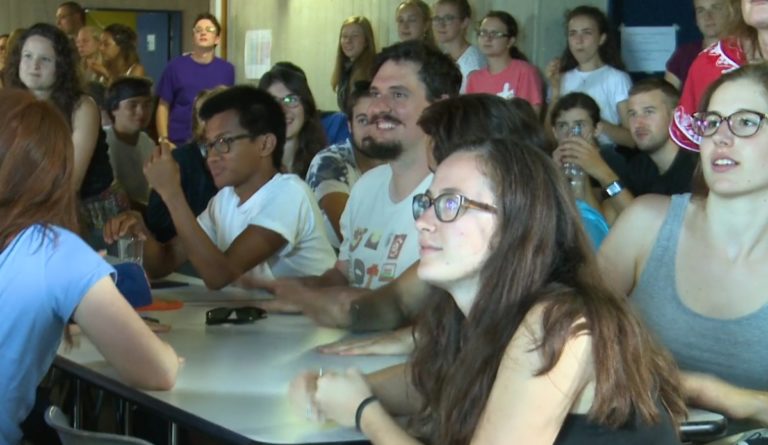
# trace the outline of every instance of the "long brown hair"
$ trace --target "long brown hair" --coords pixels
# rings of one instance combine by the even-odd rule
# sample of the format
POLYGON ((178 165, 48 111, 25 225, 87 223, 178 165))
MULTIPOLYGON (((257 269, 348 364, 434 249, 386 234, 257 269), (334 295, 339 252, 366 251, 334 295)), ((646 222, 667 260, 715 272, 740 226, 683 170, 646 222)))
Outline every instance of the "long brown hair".
POLYGON ((74 152, 69 127, 62 113, 49 102, 37 100, 33 95, 25 91, 10 88, 0 90, 0 185, 0 252, 4 249, 12 238, 26 228, 39 223, 46 228, 53 224, 73 231, 77 231, 76 197, 72 175, 74 152))
POLYGON ((337 44, 337 54, 334 69, 331 80, 331 85, 334 91, 336 91, 341 81, 344 72, 350 60, 343 52, 341 44, 341 34, 345 26, 353 24, 358 25, 362 31, 366 41, 366 45, 362 52, 352 64, 352 70, 348 86, 354 85, 357 81, 371 80, 372 73, 372 69, 376 55, 376 49, 375 40, 372 27, 370 22, 365 16, 353 16, 344 20, 340 29, 337 44))
POLYGON ((137 35, 135 31, 126 25, 118 24, 111 24, 104 29, 102 34, 106 33, 110 35, 119 49, 118 55, 113 60, 104 60, 104 65, 110 74, 110 82, 127 73, 129 69, 140 62, 137 47, 137 35))
POLYGON ((541 149, 509 139, 496 139, 458 149, 475 154, 497 197, 498 228, 491 241, 493 248, 480 273, 480 288, 469 314, 465 317, 447 292, 438 290, 421 313, 415 329, 416 347, 412 359, 412 380, 425 401, 415 423, 431 432, 431 443, 448 445, 469 444, 484 410, 502 358, 507 346, 528 312, 535 306, 543 306, 542 334, 537 347, 543 363, 536 375, 546 374, 558 363, 566 341, 583 331, 591 335, 595 388, 594 401, 588 415, 590 420, 608 427, 620 427, 637 418, 648 423, 662 421, 658 406, 659 402, 675 416, 682 416, 686 409, 679 391, 678 373, 669 355, 657 346, 631 310, 625 297, 614 294, 604 283, 566 183, 562 180, 552 160, 541 149))
POLYGON ((55 79, 49 99, 64 113, 70 126, 73 113, 84 93, 78 64, 77 53, 71 40, 60 30, 54 26, 46 23, 38 23, 26 30, 14 45, 9 54, 4 72, 4 85, 8 87, 27 89, 26 85, 22 82, 19 73, 22 49, 28 38, 32 36, 39 36, 51 41, 56 56, 55 67, 55 79))

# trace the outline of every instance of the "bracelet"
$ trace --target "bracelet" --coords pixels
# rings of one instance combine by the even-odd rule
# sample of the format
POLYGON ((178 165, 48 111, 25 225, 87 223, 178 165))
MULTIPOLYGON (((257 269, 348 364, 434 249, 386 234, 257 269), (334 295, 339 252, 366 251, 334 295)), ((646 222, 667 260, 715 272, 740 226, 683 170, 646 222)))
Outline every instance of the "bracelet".
POLYGON ((370 403, 377 402, 378 398, 372 395, 362 400, 358 406, 356 410, 355 419, 355 426, 357 431, 361 432, 361 420, 363 411, 370 403))
POLYGON ((161 136, 159 137, 158 138, 158 142, 168 142, 169 140, 170 139, 166 136, 161 136))

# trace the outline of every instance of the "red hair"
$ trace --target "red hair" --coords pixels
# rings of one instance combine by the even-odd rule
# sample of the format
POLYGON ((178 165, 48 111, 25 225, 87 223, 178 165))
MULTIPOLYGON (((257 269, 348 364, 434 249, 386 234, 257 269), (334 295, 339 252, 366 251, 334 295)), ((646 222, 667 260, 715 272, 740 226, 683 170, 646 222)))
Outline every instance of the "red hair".
POLYGON ((64 116, 53 104, 38 100, 28 92, 11 88, 0 90, 0 185, 0 252, 21 231, 37 223, 44 226, 55 225, 77 231, 77 219, 75 189, 72 177, 74 150, 69 127, 64 116))

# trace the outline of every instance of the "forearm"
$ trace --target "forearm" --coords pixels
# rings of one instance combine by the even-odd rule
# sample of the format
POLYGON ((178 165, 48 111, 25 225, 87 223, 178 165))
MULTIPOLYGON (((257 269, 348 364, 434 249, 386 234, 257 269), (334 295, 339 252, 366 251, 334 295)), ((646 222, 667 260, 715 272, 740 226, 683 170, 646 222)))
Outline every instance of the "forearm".
POLYGON ((231 283, 237 279, 245 272, 234 266, 225 253, 220 250, 208 236, 198 223, 196 218, 185 199, 183 192, 179 189, 170 195, 162 197, 168 209, 177 231, 177 236, 183 247, 189 260, 208 288, 213 289, 219 289, 231 283))
POLYGON ((768 392, 737 387, 711 375, 687 372, 682 372, 682 378, 684 391, 689 403, 693 405, 721 413, 729 418, 742 420, 747 419, 756 420, 763 424, 768 424, 768 392))
POLYGON ((348 286, 348 281, 346 277, 339 269, 334 267, 334 268, 328 270, 320 276, 309 276, 296 278, 301 284, 307 287, 320 287, 343 286, 348 286))
POLYGON ((367 375, 366 379, 371 390, 381 403, 386 411, 394 415, 412 415, 417 413, 421 407, 422 399, 418 392, 412 385, 410 375, 411 372, 409 364, 403 363, 386 368, 367 375))
POLYGON ((421 442, 411 436, 391 417, 380 403, 373 403, 366 407, 362 414, 360 424, 361 430, 370 440, 374 445, 412 445, 421 444, 421 442))
POLYGON ((158 138, 168 137, 169 104, 161 99, 160 99, 158 103, 156 114, 156 126, 158 138))
POLYGON ((183 258, 176 258, 174 251, 170 245, 158 242, 154 237, 148 235, 144 241, 143 250, 143 266, 147 274, 151 278, 161 278, 173 272, 184 260, 183 258))

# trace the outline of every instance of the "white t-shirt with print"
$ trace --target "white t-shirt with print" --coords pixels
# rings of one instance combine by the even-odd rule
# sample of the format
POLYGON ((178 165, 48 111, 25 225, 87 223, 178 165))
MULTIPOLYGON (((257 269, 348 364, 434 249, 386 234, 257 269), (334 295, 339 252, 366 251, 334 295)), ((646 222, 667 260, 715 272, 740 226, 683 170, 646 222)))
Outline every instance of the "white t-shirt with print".
POLYGON ((286 245, 266 261, 250 270, 246 274, 255 278, 269 278, 320 275, 335 266, 335 255, 325 234, 321 212, 307 185, 296 175, 278 173, 242 204, 233 187, 229 186, 222 189, 212 198, 207 207, 198 217, 198 223, 220 250, 225 251, 240 234, 250 225, 259 226, 277 233, 287 241, 286 245))
POLYGON ((425 192, 433 179, 431 173, 406 198, 396 203, 392 201, 390 194, 390 183, 392 179, 392 171, 389 163, 370 170, 361 177, 354 186, 340 221, 340 226, 343 237, 338 259, 347 263, 347 277, 351 286, 375 289, 393 280, 419 259, 418 234, 413 217, 412 202, 414 194, 425 192))

